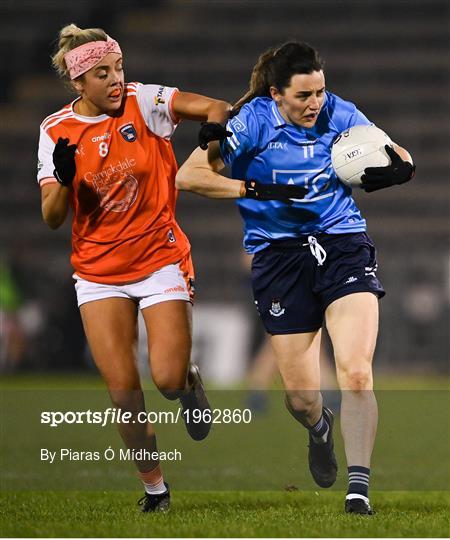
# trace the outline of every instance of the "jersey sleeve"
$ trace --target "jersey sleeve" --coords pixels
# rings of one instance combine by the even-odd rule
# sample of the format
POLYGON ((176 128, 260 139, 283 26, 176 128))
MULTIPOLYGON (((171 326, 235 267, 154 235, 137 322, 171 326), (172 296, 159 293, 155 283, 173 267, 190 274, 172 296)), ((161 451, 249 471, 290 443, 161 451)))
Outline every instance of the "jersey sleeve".
POLYGON ((238 114, 229 120, 225 128, 233 134, 226 138, 221 142, 220 147, 221 155, 223 160, 226 165, 231 165, 235 159, 242 155, 251 153, 257 147, 259 136, 259 132, 257 120, 254 110, 248 103, 241 108, 238 114))
POLYGON ((368 125, 373 123, 360 111, 353 104, 353 109, 350 114, 348 118, 348 125, 345 127, 349 128, 352 127, 356 125, 368 125))
POLYGON ((38 150, 37 179, 38 183, 42 186, 45 182, 41 182, 42 180, 47 179, 52 182, 56 182, 53 172, 55 168, 53 162, 53 151, 55 146, 54 142, 44 129, 41 126, 38 150))
POLYGON ((368 125, 373 124, 352 102, 343 100, 342 98, 332 94, 328 94, 326 98, 330 100, 331 112, 330 110, 331 115, 330 120, 335 127, 337 132, 340 133, 345 130, 356 125, 368 125))
POLYGON ((147 127, 156 135, 163 138, 168 139, 172 136, 178 124, 178 120, 175 116, 172 110, 172 102, 174 95, 178 92, 177 88, 168 87, 160 85, 146 84, 139 84, 137 88, 137 94, 136 94, 138 105, 147 127))

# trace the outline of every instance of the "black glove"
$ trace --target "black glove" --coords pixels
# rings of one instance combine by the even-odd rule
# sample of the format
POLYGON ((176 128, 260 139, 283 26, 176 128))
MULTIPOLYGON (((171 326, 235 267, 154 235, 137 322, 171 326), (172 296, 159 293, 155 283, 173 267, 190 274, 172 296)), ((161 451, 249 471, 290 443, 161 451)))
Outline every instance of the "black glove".
POLYGON ((55 169, 53 174, 59 183, 64 186, 70 186, 72 183, 76 172, 75 157, 75 152, 77 147, 75 144, 69 145, 69 139, 59 137, 53 152, 53 161, 55 169))
POLYGON ((361 187, 368 193, 381 189, 395 185, 402 184, 411 180, 415 172, 415 165, 401 159, 398 153, 389 145, 385 145, 385 149, 391 160, 391 164, 384 167, 370 167, 365 169, 364 173, 361 177, 362 182, 361 187))
POLYGON ((302 187, 289 184, 264 184, 251 180, 245 181, 245 197, 247 198, 265 201, 268 200, 278 200, 289 204, 293 204, 292 199, 302 199, 306 194, 308 190, 302 187))
POLYGON ((202 122, 200 130, 198 136, 199 145, 201 149, 206 150, 208 147, 208 143, 215 140, 221 141, 228 137, 232 135, 232 132, 226 130, 226 128, 219 123, 213 122, 202 122))

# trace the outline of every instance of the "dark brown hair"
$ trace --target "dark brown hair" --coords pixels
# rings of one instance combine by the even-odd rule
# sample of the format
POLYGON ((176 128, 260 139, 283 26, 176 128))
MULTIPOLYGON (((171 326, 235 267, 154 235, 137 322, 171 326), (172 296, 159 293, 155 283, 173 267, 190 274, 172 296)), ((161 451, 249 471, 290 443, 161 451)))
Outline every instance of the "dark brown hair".
POLYGON ((233 114, 236 114, 244 104, 249 102, 256 97, 266 96, 270 98, 270 87, 274 85, 281 93, 290 83, 291 77, 296 74, 308 74, 314 71, 319 71, 323 69, 324 64, 316 49, 304 42, 298 42, 292 41, 268 50, 261 55, 253 69, 249 85, 249 89, 236 103, 233 107, 233 114))

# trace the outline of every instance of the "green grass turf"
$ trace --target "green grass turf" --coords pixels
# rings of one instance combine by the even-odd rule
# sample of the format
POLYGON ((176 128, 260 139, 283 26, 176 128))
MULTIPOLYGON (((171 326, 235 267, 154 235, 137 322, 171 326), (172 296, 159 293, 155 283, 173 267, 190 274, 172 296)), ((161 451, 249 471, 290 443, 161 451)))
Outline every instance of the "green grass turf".
POLYGON ((0 497, 2 512, 0 532, 3 537, 262 537, 445 537, 449 535, 448 492, 374 492, 371 497, 377 512, 374 516, 355 516, 342 513, 343 493, 279 492, 173 492, 171 511, 166 514, 141 514, 136 504, 137 495, 132 492, 111 492, 19 493, 2 493, 0 497))
MULTIPOLYGON (((336 416, 336 450, 340 468, 337 483, 330 491, 316 489, 307 467, 306 431, 300 429, 285 411, 280 390, 271 392, 269 413, 254 419, 250 425, 215 425, 208 439, 201 443, 191 442, 182 425, 158 425, 157 430, 160 449, 180 448, 183 453, 183 462, 164 462, 163 470, 173 489, 172 510, 168 515, 141 515, 136 505, 140 493, 132 462, 115 461, 42 463, 39 458, 40 448, 103 449, 111 445, 116 449, 122 447, 115 426, 106 427, 65 425, 54 429, 39 424, 41 410, 101 410, 109 406, 106 390, 98 377, 74 376, 11 376, 0 381, 0 536, 7 537, 358 537, 449 537, 449 476, 448 457, 449 403, 448 378, 386 378, 378 395, 380 421, 373 459, 371 501, 378 514, 370 517, 350 516, 343 513, 344 491, 346 484, 344 452, 336 416), (299 491, 285 492, 287 485, 296 485, 299 491)), ((210 391, 213 407, 242 407, 245 394, 241 391, 210 391)), ((169 403, 149 390, 146 394, 149 408, 170 410, 169 403)))
MULTIPOLYGON (((115 425, 66 424, 53 428, 40 423, 41 411, 102 411, 111 406, 105 389, 62 386, 52 389, 28 382, 26 386, 4 386, 0 393, 0 457, 1 461, 0 480, 4 491, 39 490, 123 491, 135 489, 137 483, 133 464, 120 458, 120 450, 123 446, 115 425), (99 460, 69 459, 59 455, 62 448, 80 452, 98 452, 99 460), (42 448, 58 453, 54 464, 40 458, 42 448), (112 462, 104 458, 104 451, 110 447, 116 451, 112 462)), ((199 443, 188 438, 182 419, 176 424, 162 423, 155 426, 159 451, 179 450, 182 460, 162 463, 165 476, 177 491, 194 489, 198 491, 234 491, 238 485, 241 491, 282 490, 288 485, 295 485, 302 491, 315 491, 316 487, 309 474, 307 462, 307 432, 293 420, 284 408, 282 391, 271 391, 269 397, 268 411, 263 415, 255 415, 250 423, 214 424, 208 439, 199 443)), ((441 389, 429 390, 386 390, 378 392, 380 419, 374 452, 371 484, 374 489, 388 491, 440 491, 449 489, 448 447, 449 437, 449 392, 441 389)), ((245 391, 211 391, 207 392, 213 407, 221 410, 245 407, 245 391)), ((344 490, 346 486, 344 451, 339 426, 340 417, 336 416, 336 452, 341 472, 333 489, 344 490)), ((178 409, 178 404, 164 400, 158 392, 147 390, 147 410, 169 411, 178 409)))
MULTIPOLYGON (((64 373, 52 372, 44 373, 40 372, 32 373, 23 373, 1 374, 0 379, 0 389, 25 388, 53 388, 57 389, 66 388, 101 389, 106 389, 105 384, 96 372, 84 372, 64 373)), ((420 374, 380 373, 375 372, 374 381, 375 389, 384 390, 450 390, 450 378, 446 375, 424 373, 420 374)), ((154 388, 153 384, 148 378, 144 378, 143 384, 145 388, 154 388)), ((274 382, 274 389, 282 389, 281 384, 278 380, 274 382)), ((236 389, 244 389, 244 385, 237 385, 236 389)), ((213 389, 212 385, 207 382, 207 389, 213 389)))

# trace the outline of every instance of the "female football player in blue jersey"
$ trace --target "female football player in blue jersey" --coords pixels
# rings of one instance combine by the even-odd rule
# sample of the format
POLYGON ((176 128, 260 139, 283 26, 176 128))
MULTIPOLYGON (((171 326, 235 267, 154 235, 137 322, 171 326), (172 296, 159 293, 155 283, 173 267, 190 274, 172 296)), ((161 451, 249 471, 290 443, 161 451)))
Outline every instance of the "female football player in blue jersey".
MULTIPOLYGON (((270 335, 285 388, 287 410, 309 430, 309 465, 313 478, 320 487, 330 487, 335 481, 338 470, 333 448, 333 413, 323 405, 320 391, 319 356, 321 327, 324 321, 333 344, 338 382, 342 392, 341 425, 348 468, 349 485, 344 508, 349 513, 372 514, 368 494, 371 455, 377 427, 377 403, 373 392, 372 363, 378 329, 378 301, 385 293, 378 278, 375 248, 366 233, 366 224, 352 197, 351 189, 339 181, 331 163, 331 147, 338 134, 352 126, 371 123, 354 105, 326 90, 323 64, 316 50, 306 43, 290 42, 263 53, 254 68, 249 90, 234 107, 234 115, 227 125, 228 137, 219 142, 210 143, 207 153, 197 147, 177 174, 177 188, 216 198, 236 198, 244 221, 244 247, 253 255, 252 280, 255 301, 266 330, 270 335), (232 180, 219 174, 226 164, 231 166, 232 180), (290 194, 289 189, 304 190, 301 196, 290 194)), ((410 154, 398 145, 386 148, 391 160, 389 167, 365 169, 362 187, 367 193, 409 181, 415 172, 410 154)))

